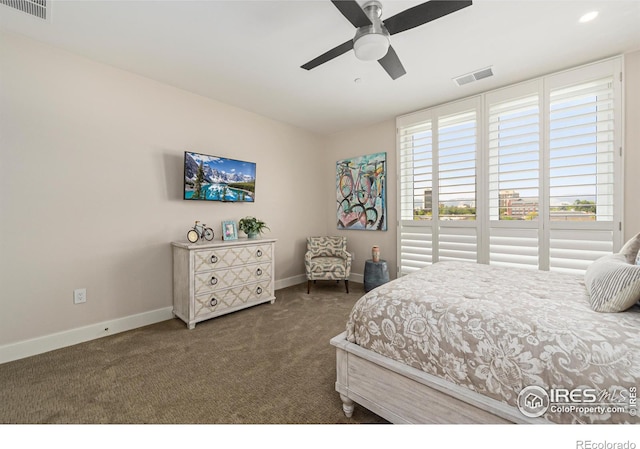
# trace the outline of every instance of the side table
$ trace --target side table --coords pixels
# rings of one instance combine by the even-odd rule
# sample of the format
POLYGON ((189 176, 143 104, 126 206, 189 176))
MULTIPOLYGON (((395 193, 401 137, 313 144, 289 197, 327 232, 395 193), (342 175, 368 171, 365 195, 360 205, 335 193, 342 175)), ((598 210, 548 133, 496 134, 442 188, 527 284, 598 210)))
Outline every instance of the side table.
POLYGON ((365 261, 364 280, 364 285, 365 293, 389 281, 389 274, 386 260, 382 260, 375 262, 371 259, 365 261))

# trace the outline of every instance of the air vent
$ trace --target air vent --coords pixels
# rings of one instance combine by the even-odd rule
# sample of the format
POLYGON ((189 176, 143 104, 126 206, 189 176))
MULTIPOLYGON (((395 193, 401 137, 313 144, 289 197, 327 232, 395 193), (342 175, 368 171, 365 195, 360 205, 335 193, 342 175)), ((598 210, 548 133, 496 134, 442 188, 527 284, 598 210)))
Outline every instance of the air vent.
POLYGON ((491 67, 481 69, 474 72, 457 77, 452 80, 459 86, 465 85, 478 80, 493 76, 493 72, 491 67))
POLYGON ((44 20, 48 20, 48 7, 51 0, 0 0, 0 3, 13 8, 30 15, 44 20))
POLYGON ((456 78, 454 81, 460 86, 470 83, 476 80, 474 76, 471 74, 467 75, 466 75, 456 78))

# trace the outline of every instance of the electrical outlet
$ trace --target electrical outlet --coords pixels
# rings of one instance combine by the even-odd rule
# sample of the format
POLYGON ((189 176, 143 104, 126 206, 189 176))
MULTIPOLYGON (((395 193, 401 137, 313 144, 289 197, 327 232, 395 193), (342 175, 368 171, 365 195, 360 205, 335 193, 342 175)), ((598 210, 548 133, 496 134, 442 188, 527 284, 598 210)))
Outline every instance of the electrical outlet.
POLYGON ((78 304, 85 303, 87 300, 87 295, 86 288, 81 288, 79 289, 75 289, 74 292, 74 304, 78 304))

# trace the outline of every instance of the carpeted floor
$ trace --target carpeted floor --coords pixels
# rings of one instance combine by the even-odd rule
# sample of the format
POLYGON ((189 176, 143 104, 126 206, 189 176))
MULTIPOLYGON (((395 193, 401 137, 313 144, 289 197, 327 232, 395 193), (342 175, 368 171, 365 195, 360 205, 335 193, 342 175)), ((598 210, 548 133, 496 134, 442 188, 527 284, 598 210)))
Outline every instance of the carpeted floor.
POLYGON ((310 294, 306 294, 306 283, 277 291, 275 304, 267 303, 197 324, 194 330, 188 330, 182 321, 175 319, 32 357, 0 365, 0 423, 136 423, 140 424, 193 423, 309 424, 316 423, 384 423, 383 419, 357 405, 352 419, 344 416, 338 394, 334 391, 335 373, 335 352, 328 340, 343 331, 350 308, 363 293, 362 284, 351 284, 351 294, 345 294, 343 285, 324 281, 314 286, 310 294))

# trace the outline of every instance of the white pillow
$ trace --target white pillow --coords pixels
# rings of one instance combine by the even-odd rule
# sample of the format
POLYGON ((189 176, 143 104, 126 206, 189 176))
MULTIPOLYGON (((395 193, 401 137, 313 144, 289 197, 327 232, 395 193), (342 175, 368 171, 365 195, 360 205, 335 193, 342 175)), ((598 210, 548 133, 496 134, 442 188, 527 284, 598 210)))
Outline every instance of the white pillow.
POLYGON ((640 300, 640 265, 629 264, 625 255, 620 253, 602 257, 593 262, 587 269, 585 275, 585 283, 590 296, 591 307, 598 312, 621 312, 631 307, 640 300))
POLYGON ((640 265, 640 251, 638 251, 638 253, 636 257, 635 262, 636 265, 640 265))

